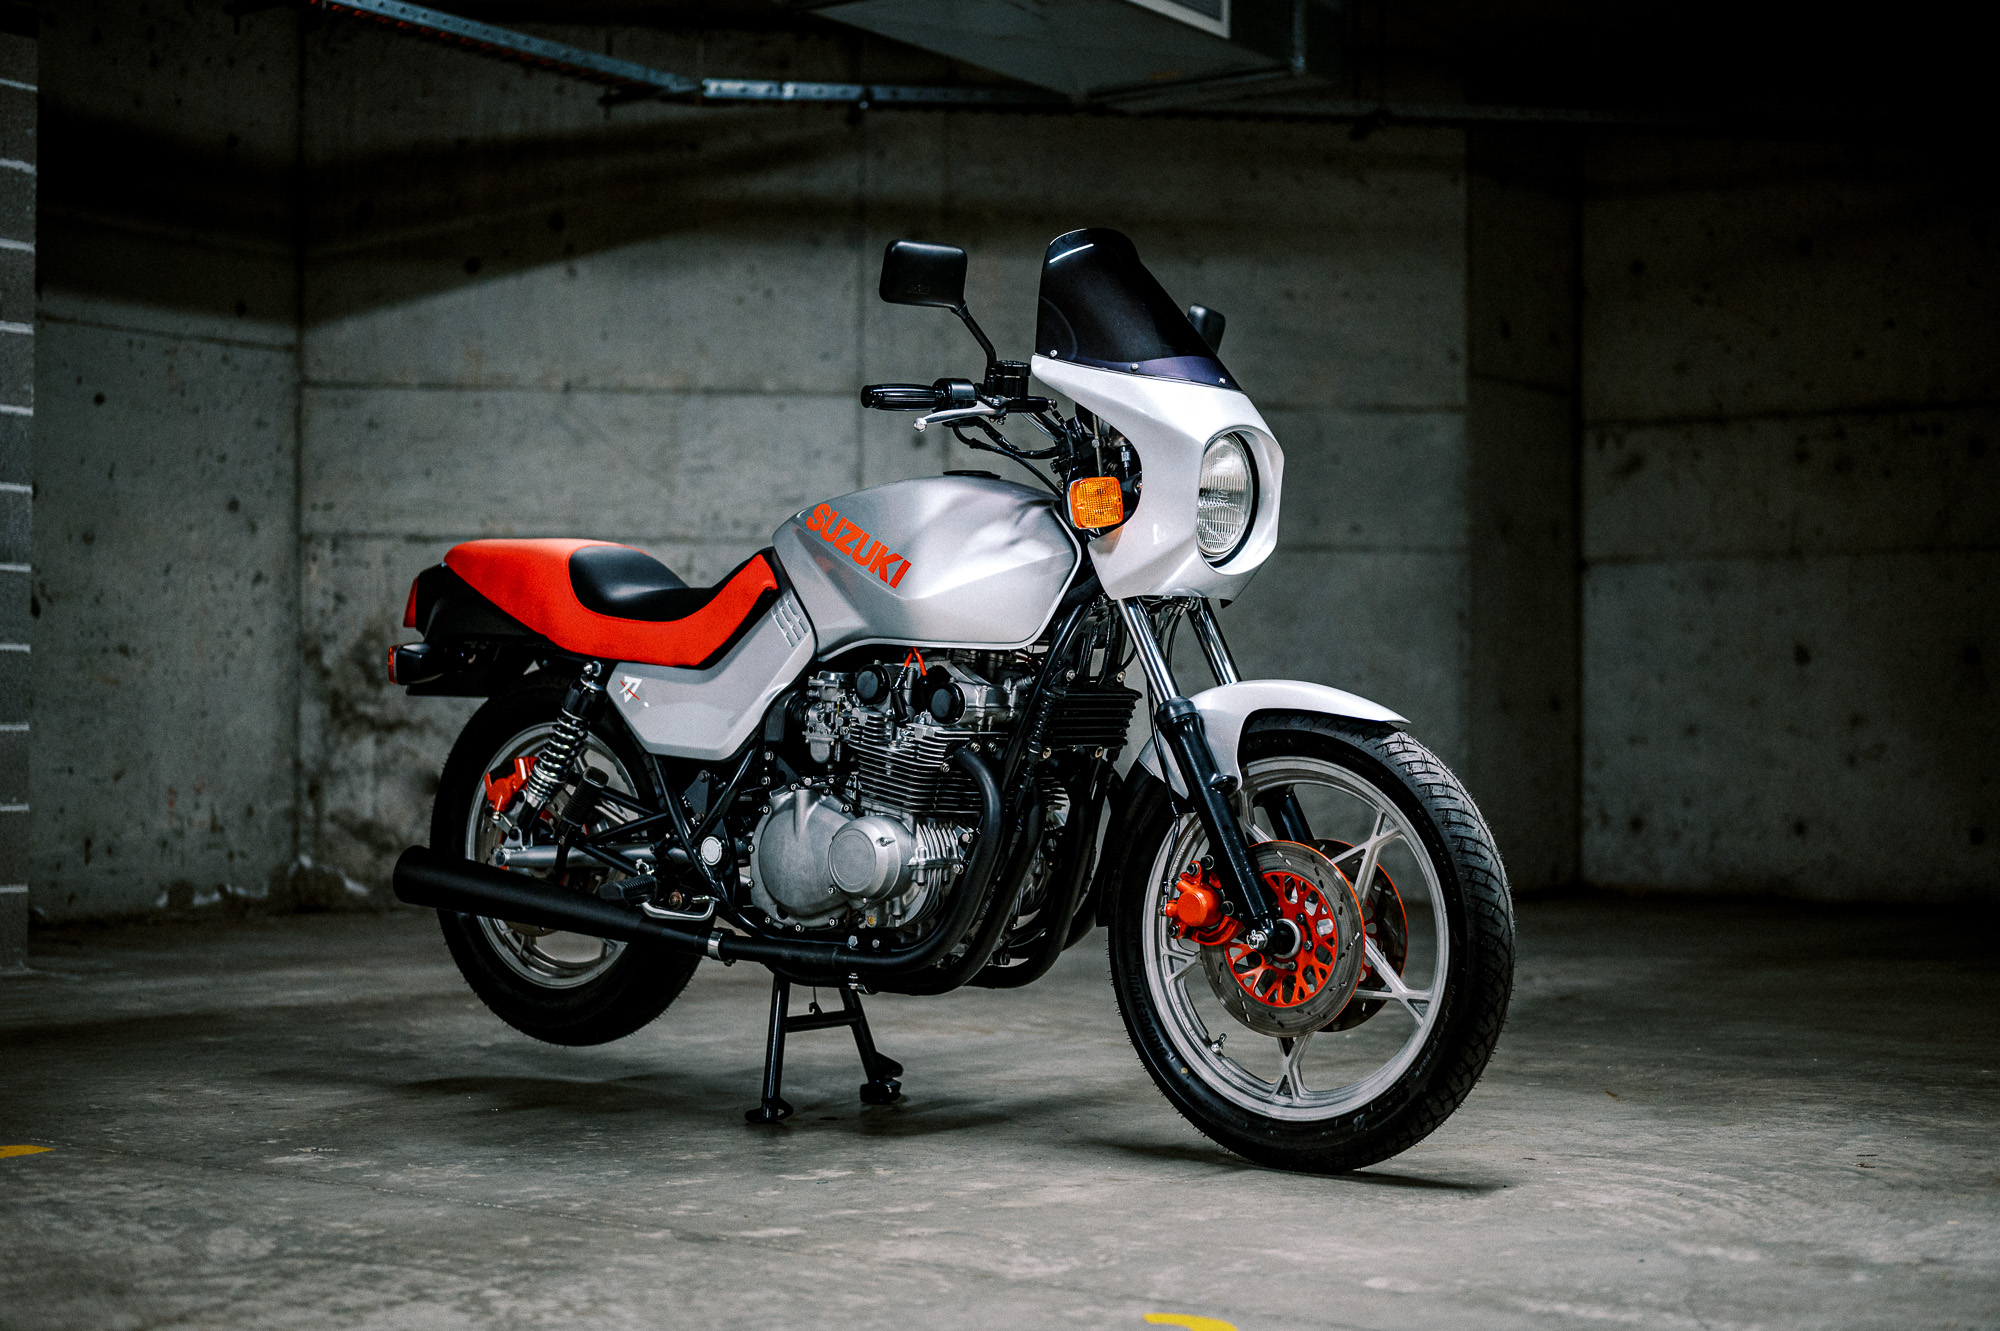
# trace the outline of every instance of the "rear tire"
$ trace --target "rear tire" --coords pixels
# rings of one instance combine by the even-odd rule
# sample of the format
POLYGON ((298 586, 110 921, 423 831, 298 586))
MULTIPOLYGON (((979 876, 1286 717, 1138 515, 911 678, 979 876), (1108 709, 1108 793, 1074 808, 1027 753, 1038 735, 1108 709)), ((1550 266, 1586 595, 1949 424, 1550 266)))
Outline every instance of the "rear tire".
POLYGON ((1174 816, 1162 785, 1150 782, 1149 807, 1133 809, 1133 849, 1115 889, 1109 945, 1114 989, 1130 1038, 1143 1063, 1168 1100, 1203 1133, 1234 1152, 1271 1167, 1321 1173, 1355 1170, 1398 1154, 1433 1132, 1467 1097, 1495 1049, 1512 990, 1513 920, 1504 870, 1484 819, 1455 777, 1422 744, 1388 727, 1304 714, 1266 714, 1248 726, 1239 751, 1250 791, 1311 791, 1320 809, 1311 830, 1361 897, 1410 907, 1403 953, 1379 965, 1390 932, 1369 924, 1370 969, 1347 1009, 1303 1040, 1278 1040, 1251 1030, 1227 1011, 1221 978, 1160 914, 1169 883, 1206 844, 1191 816, 1174 816), (1399 856, 1387 897, 1381 895, 1391 852, 1399 856), (1366 840, 1382 843, 1377 857, 1360 854, 1366 840), (1385 997, 1398 986, 1409 1002, 1385 997), (1334 825, 1345 817, 1359 835, 1334 825))
MULTIPOLYGON (((537 935, 469 914, 440 910, 439 923, 454 960, 470 987, 498 1017, 523 1033, 553 1044, 576 1046, 600 1044, 627 1036, 657 1018, 684 988, 701 959, 648 943, 605 943, 592 959, 589 940, 570 934, 537 935)), ((523 753, 533 753, 557 717, 564 694, 556 689, 525 689, 494 698, 476 712, 456 742, 444 768, 433 810, 431 846, 438 851, 483 859, 478 839, 485 808, 484 777, 523 753)), ((656 802, 661 799, 645 757, 621 727, 600 722, 592 728, 586 759, 617 770, 612 774, 636 796, 656 802)), ((574 888, 591 891, 604 876, 602 870, 572 869, 564 876, 574 888)))

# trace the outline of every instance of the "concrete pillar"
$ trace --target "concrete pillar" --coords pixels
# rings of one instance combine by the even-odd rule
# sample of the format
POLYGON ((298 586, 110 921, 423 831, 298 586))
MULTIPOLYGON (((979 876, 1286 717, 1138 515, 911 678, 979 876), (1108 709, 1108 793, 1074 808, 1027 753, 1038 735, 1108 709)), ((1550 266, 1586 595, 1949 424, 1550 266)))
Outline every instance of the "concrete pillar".
POLYGON ((1476 130, 1468 134, 1467 273, 1468 402, 1468 748, 1464 779, 1490 822, 1517 891, 1562 887, 1577 879, 1580 805, 1579 726, 1579 458, 1578 264, 1580 249, 1579 152, 1571 139, 1545 131, 1476 130))
POLYGON ((34 369, 37 42, 32 35, 0 30, 0 973, 25 967, 29 899, 28 872, 30 669, 31 624, 35 614, 31 584, 31 463, 34 369))
POLYGON ((39 133, 52 145, 41 176, 35 482, 35 809, 32 868, 37 919, 104 918, 254 899, 283 883, 294 854, 297 660, 296 243, 298 13, 284 7, 231 16, 218 4, 163 7, 148 0, 105 0, 41 7, 39 133))

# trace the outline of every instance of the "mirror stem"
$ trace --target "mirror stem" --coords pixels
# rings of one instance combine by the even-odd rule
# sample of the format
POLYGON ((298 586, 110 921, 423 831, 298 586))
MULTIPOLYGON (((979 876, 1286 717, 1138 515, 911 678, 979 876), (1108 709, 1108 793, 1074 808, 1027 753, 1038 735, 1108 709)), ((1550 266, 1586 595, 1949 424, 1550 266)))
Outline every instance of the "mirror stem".
POLYGON ((961 303, 953 307, 953 311, 961 320, 981 345, 985 353, 987 366, 992 367, 998 360, 996 349, 970 313, 967 304, 961 303))

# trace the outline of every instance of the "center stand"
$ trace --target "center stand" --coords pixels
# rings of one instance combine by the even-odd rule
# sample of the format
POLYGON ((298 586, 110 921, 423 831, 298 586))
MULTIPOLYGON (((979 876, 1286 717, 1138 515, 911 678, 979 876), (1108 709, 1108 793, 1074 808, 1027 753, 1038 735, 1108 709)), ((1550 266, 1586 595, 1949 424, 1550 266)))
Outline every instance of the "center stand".
POLYGON ((795 1108, 780 1096, 786 1035, 791 1032, 843 1026, 851 1028, 867 1080, 858 1090, 865 1104, 888 1104, 900 1099, 901 1064, 877 1052, 858 993, 844 986, 839 989, 843 1011, 836 1013, 822 1011, 815 1000, 806 1014, 789 1014, 790 981, 774 972, 762 1104, 745 1112, 746 1121, 753 1124, 775 1124, 792 1116, 795 1108))

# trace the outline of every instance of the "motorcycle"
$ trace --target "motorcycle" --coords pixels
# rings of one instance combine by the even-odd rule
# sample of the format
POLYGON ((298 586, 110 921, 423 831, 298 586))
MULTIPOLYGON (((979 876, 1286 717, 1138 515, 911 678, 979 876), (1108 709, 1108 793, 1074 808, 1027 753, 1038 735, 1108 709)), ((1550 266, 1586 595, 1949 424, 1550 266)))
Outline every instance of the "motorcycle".
POLYGON ((1219 358, 1223 316, 1173 302, 1120 232, 1086 228, 1053 240, 1042 267, 1033 361, 1002 360, 966 305, 963 249, 902 240, 887 247, 878 290, 885 302, 951 311, 985 351, 984 379, 867 386, 860 400, 1024 467, 1033 484, 967 470, 873 486, 796 512, 756 554, 713 586, 693 588, 639 549, 587 539, 482 539, 459 545, 413 581, 403 622, 423 639, 391 648, 388 677, 411 694, 485 697, 444 763, 427 848, 409 848, 393 873, 398 898, 433 908, 463 978, 501 1019, 536 1039, 574 1046, 616 1040, 660 1016, 704 959, 762 964, 773 976, 763 1095, 749 1120, 779 1123, 786 1035, 844 1025, 857 1041, 868 1104, 899 1100, 903 1067, 874 1047, 861 996, 1031 985, 1098 925, 1106 928, 1116 999, 1138 1057, 1164 1096, 1204 1134, 1245 1158, 1280 1168, 1334 1173, 1378 1162, 1421 1141, 1461 1105, 1492 1055, 1512 987, 1513 914, 1499 853, 1471 797, 1389 708, 1320 683, 1241 679, 1218 618, 1275 550, 1285 454, 1219 358), (1184 624, 1217 684, 1186 695, 1170 662, 1184 624), (841 1011, 790 1012, 795 985, 838 990, 841 1011), (1120 773, 1143 682, 1148 705, 1137 754, 1120 773), (1040 432, 1030 448, 1001 432, 1011 419, 1040 432), (1030 392, 1031 377, 1074 404, 1030 392))

